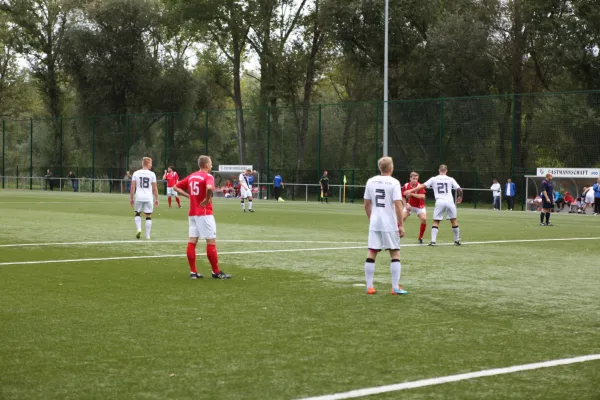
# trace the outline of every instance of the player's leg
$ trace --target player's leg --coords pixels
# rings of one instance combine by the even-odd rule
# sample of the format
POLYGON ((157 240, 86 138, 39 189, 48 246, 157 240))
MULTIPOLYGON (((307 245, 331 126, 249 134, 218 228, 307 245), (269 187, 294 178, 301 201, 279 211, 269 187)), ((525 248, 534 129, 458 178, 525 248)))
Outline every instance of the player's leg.
POLYGON ((419 217, 420 221, 420 227, 418 240, 421 245, 423 242, 424 233, 425 233, 427 226, 427 217, 425 209, 423 209, 423 211, 416 215, 419 217))
POLYGON ((390 251, 390 255, 391 259, 390 268, 392 284, 391 295, 398 295, 407 294, 407 292, 403 287, 399 285, 400 281, 401 274, 400 249, 394 249, 390 251))
POLYGON ((552 208, 549 207, 545 209, 545 216, 546 226, 552 226, 552 224, 550 222, 550 217, 552 209, 552 208))
POLYGON ((324 192, 324 195, 325 203, 329 204, 328 203, 328 187, 324 192))
POLYGON ((169 187, 167 190, 168 203, 168 207, 171 208, 172 208, 171 190, 169 187))
POLYGON ((245 212, 246 212, 245 205, 245 193, 244 189, 241 189, 240 193, 241 207, 242 211, 245 212))
POLYGON ((431 243, 428 245, 432 246, 436 245, 436 242, 439 229, 439 225, 443 218, 446 207, 442 201, 436 201, 433 214, 433 221, 431 235, 431 243))
POLYGON ((446 218, 450 221, 454 235, 454 245, 460 245, 460 232, 458 223, 457 218, 457 209, 455 204, 452 202, 447 205, 446 218))
POLYGON ((178 206, 178 208, 181 208, 181 204, 179 196, 177 192, 173 189, 172 190, 172 194, 174 197, 178 206))
POLYGON ((136 238, 139 239, 141 238, 142 229, 141 222, 141 213, 143 208, 143 204, 141 202, 135 201, 134 206, 135 217, 134 217, 136 228, 136 238))
POLYGON ((151 215, 152 217, 153 209, 153 203, 151 202, 146 202, 143 211, 146 217, 145 226, 146 239, 150 239, 151 237, 152 221, 151 215))
POLYGON ((253 199, 251 193, 248 197, 248 211, 250 212, 254 212, 253 207, 253 199))
POLYGON ((376 292, 373 282, 375 270, 375 261, 378 253, 382 247, 381 232, 369 231, 368 244, 368 252, 364 267, 367 291, 366 294, 375 294, 376 292))
POLYGON ((212 277, 216 279, 228 279, 232 276, 227 274, 219 268, 218 261, 218 253, 216 247, 216 223, 213 215, 205 216, 196 217, 197 222, 197 226, 199 233, 199 237, 206 240, 206 254, 212 270, 212 277))
POLYGON ((190 270, 190 278, 193 279, 202 278, 203 276, 197 272, 196 265, 196 248, 198 240, 199 234, 197 223, 197 217, 191 216, 189 218, 189 240, 187 245, 186 254, 190 270))

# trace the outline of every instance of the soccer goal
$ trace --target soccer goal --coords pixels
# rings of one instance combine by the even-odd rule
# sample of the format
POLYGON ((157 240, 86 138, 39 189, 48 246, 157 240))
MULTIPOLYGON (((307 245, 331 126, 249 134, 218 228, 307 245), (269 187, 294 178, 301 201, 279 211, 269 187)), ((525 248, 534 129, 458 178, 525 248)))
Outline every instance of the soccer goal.
MULTIPOLYGON (((536 175, 525 175, 526 180, 525 191, 527 206, 527 210, 533 211, 537 210, 536 198, 541 194, 541 188, 542 182, 548 173, 553 175, 554 190, 559 192, 564 199, 567 192, 575 199, 583 193, 583 189, 592 186, 600 176, 600 169, 592 168, 542 168, 536 168, 536 175)), ((585 207, 583 211, 593 212, 592 207, 585 207)), ((577 205, 574 204, 575 210, 572 209, 568 211, 577 211, 577 205)))

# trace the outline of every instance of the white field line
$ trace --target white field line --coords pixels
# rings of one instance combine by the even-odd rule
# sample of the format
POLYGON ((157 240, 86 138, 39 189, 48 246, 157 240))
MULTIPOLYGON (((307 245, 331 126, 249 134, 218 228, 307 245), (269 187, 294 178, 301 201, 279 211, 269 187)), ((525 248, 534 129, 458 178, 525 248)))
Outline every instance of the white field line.
MULTIPOLYGON (((98 245, 127 244, 136 243, 140 244, 144 243, 148 244, 173 243, 187 243, 188 239, 184 240, 176 239, 178 240, 132 240, 110 241, 66 242, 42 243, 31 243, 9 244, 0 244, 0 248, 13 247, 26 247, 49 246, 75 246, 98 245)), ((234 239, 219 239, 218 242, 245 243, 289 243, 312 244, 364 244, 364 242, 329 241, 315 241, 293 240, 256 240, 234 239)))
POLYGON ((443 384, 451 382, 455 382, 483 377, 494 376, 558 366, 600 360, 600 354, 596 354, 564 359, 561 359, 535 363, 479 371, 436 378, 426 379, 415 381, 369 388, 354 390, 345 392, 314 397, 304 398, 300 400, 341 400, 361 397, 404 390, 443 384))
MULTIPOLYGON (((19 265, 44 264, 59 263, 72 263, 96 261, 114 261, 121 260, 144 259, 173 258, 179 258, 186 257, 186 255, 182 253, 180 254, 150 255, 148 256, 126 256, 116 257, 94 258, 55 260, 24 261, 14 262, 6 262, 0 263, 0 266, 19 265)), ((241 254, 245 255, 249 254, 266 253, 298 252, 319 251, 329 251, 355 249, 363 249, 366 247, 364 246, 339 247, 325 248, 308 248, 288 249, 266 250, 238 251, 224 252, 219 252, 219 255, 234 255, 241 254)), ((207 253, 197 253, 198 256, 205 256, 207 253)))
MULTIPOLYGON (((60 246, 75 246, 98 245, 142 243, 150 244, 171 243, 185 243, 189 240, 123 240, 119 241, 95 241, 38 243, 0 244, 0 248, 17 247, 60 246)), ((245 243, 277 243, 318 244, 362 244, 366 247, 366 242, 343 241, 317 241, 295 240, 258 240, 236 239, 219 239, 218 242, 245 243)), ((463 245, 497 244, 514 243, 544 242, 551 241, 568 241, 591 240, 600 240, 600 237, 585 237, 583 238, 550 238, 528 239, 502 240, 469 242, 462 242, 463 245)), ((406 247, 425 247, 427 246, 411 243, 407 244, 401 244, 401 248, 406 247)), ((455 245, 452 243, 441 243, 436 246, 450 246, 455 245)))

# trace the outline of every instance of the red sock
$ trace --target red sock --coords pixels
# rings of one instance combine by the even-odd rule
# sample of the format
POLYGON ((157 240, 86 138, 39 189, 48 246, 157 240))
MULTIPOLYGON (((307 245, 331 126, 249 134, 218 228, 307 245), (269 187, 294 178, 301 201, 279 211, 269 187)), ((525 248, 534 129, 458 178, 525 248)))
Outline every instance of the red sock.
POLYGON ((187 250, 187 257, 190 269, 190 272, 195 273, 197 273, 196 266, 196 244, 190 243, 188 243, 187 250))
POLYGON ((179 207, 180 206, 181 206, 179 197, 175 197, 176 201, 179 207))
POLYGON ((421 224, 420 226, 419 239, 422 239, 426 230, 427 225, 425 224, 421 224))
POLYGON ((168 203, 169 207, 171 207, 172 201, 170 195, 168 198, 168 203))
POLYGON ((216 248, 216 245, 212 244, 207 244, 206 251, 207 257, 211 265, 213 273, 217 274, 221 272, 218 266, 218 256, 216 248))

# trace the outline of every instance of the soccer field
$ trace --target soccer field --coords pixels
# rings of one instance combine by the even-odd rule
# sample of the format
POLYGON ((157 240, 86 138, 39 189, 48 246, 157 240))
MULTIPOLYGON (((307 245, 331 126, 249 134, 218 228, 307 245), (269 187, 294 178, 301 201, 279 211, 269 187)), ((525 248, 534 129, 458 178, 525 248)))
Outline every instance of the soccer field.
MULTIPOLYGON (((364 295, 364 267, 368 223, 361 205, 255 201, 256 214, 242 213, 237 200, 215 199, 220 266, 234 278, 226 281, 210 279, 210 267, 199 244, 198 268, 206 279, 190 281, 185 252, 187 237, 187 200, 183 209, 167 209, 165 196, 153 217, 152 241, 136 240, 133 214, 126 195, 0 191, 0 399, 67 399, 106 398, 139 399, 298 399, 554 360, 600 354, 600 217, 562 214, 552 215, 553 227, 540 227, 538 213, 458 209, 463 246, 453 247, 449 222, 441 226, 437 247, 417 246, 418 219, 410 217, 402 249, 402 283, 409 293, 405 296, 390 296, 389 256, 383 253, 377 261, 375 296, 364 295)), ((586 361, 533 369, 517 368, 511 373, 469 378, 454 383, 448 377, 416 388, 392 388, 367 399, 600 399, 600 359, 586 361)))

